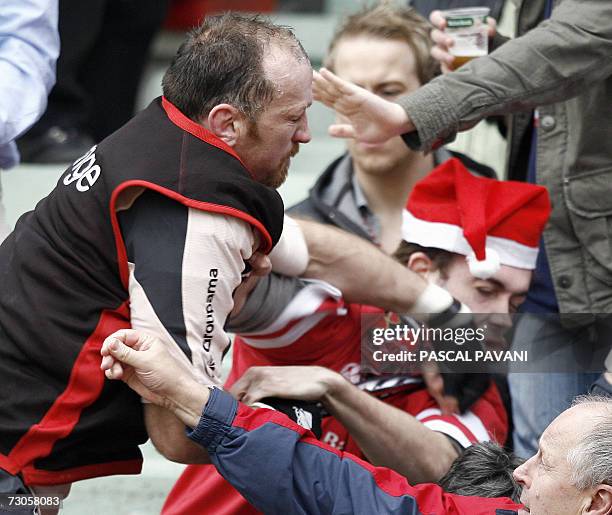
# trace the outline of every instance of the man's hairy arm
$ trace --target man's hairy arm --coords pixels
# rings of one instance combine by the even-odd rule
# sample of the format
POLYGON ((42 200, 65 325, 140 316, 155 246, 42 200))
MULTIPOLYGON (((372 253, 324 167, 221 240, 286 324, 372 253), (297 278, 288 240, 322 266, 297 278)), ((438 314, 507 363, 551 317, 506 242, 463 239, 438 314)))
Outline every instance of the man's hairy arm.
POLYGON ((351 384, 339 374, 324 367, 303 366, 285 367, 252 367, 233 385, 231 391, 240 400, 248 404, 269 396, 322 402, 326 409, 344 425, 364 453, 374 465, 392 468, 406 477, 412 483, 435 482, 445 474, 458 455, 457 451, 446 436, 428 428, 411 415, 379 400, 351 384))
POLYGON ((322 400, 325 408, 344 425, 372 464, 392 468, 409 479, 410 483, 436 482, 447 472, 451 464, 458 456, 458 452, 446 436, 428 428, 411 415, 393 406, 389 405, 358 389, 336 373, 335 385, 322 400))
POLYGON ((427 286, 426 280, 385 254, 374 245, 354 235, 331 226, 303 220, 297 220, 302 231, 308 247, 309 261, 303 277, 324 280, 341 290, 345 301, 377 306, 387 310, 399 312, 410 312, 415 303, 427 286))

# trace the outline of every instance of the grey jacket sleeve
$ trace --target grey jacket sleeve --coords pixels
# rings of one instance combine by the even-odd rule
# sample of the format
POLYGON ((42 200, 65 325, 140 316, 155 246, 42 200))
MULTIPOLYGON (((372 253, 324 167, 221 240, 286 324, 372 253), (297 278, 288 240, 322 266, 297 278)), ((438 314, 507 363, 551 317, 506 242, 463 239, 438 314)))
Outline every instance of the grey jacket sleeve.
POLYGON ((426 150, 440 142, 451 141, 457 132, 468 128, 487 115, 513 113, 571 98, 584 91, 593 83, 605 79, 612 74, 612 2, 599 0, 562 0, 552 13, 551 18, 526 34, 503 45, 488 56, 474 60, 457 71, 437 78, 413 93, 398 100, 416 126, 416 131, 403 138, 412 148, 426 150))

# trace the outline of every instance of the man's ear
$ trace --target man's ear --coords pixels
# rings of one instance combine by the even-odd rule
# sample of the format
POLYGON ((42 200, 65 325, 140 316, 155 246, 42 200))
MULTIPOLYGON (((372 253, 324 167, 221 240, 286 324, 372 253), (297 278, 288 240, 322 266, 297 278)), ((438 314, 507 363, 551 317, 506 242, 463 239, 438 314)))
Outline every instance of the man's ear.
POLYGON ((596 487, 591 500, 591 505, 585 513, 587 515, 612 515, 612 486, 604 484, 601 484, 596 487))
POLYGON ((235 146, 238 139, 246 129, 244 115, 236 108, 229 104, 219 104, 210 111, 207 120, 207 127, 212 133, 231 147, 235 146))
POLYGON ((434 267, 432 260, 425 253, 421 252, 415 252, 410 255, 407 263, 407 267, 414 272, 426 278, 427 274, 432 271, 433 271, 434 267))

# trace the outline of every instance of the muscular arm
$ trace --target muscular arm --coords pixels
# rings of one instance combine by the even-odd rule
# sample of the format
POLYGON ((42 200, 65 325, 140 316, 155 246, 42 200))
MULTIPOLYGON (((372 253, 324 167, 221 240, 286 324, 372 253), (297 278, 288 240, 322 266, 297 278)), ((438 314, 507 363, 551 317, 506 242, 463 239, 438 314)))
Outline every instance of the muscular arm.
POLYGON ((166 459, 179 463, 188 464, 203 464, 210 463, 210 459, 207 452, 201 447, 193 443, 185 434, 185 424, 178 419, 175 414, 165 408, 151 404, 146 404, 144 408, 145 419, 145 423, 147 431, 158 452, 163 455, 166 459))
POLYGON ((412 483, 431 482, 436 481, 444 475, 458 455, 457 450, 446 436, 430 429, 411 415, 379 400, 349 383, 339 374, 323 367, 252 367, 231 389, 237 398, 248 404, 269 396, 322 402, 327 410, 343 424, 373 465, 388 467, 407 477, 412 483))
POLYGON ((427 285, 426 280, 385 254, 372 244, 356 236, 331 226, 303 220, 298 220, 307 243, 310 258, 303 277, 323 280, 338 288, 346 301, 376 306, 397 312, 410 312, 419 296, 424 292, 427 285))
POLYGON ((445 474, 458 456, 457 450, 446 436, 428 428, 411 415, 395 407, 381 401, 352 385, 337 373, 333 386, 322 399, 324 407, 344 425, 372 464, 391 468, 409 479, 410 483, 435 482, 445 474))

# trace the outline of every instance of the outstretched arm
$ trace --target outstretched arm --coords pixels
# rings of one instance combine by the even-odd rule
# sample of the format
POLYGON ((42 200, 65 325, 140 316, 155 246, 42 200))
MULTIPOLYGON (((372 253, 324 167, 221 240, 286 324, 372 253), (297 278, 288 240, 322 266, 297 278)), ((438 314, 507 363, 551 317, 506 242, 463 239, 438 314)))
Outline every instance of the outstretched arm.
POLYGON ((57 0, 3 0, 2 5, 2 14, 0 18, 0 115, 0 168, 9 168, 17 164, 18 156, 12 141, 25 131, 44 113, 47 103, 47 97, 55 81, 55 63, 58 56, 60 43, 57 29, 58 9, 57 0))
POLYGON ((194 442, 207 448, 218 471, 256 508, 268 514, 303 513, 353 513, 357 514, 388 513, 449 513, 477 515, 492 514, 497 509, 519 509, 508 499, 467 498, 444 493, 440 487, 431 484, 412 487, 403 477, 388 469, 374 467, 347 453, 340 453, 316 440, 312 434, 279 413, 267 409, 254 410, 239 403, 227 394, 217 389, 211 391, 201 385, 178 380, 176 362, 159 341, 153 339, 142 346, 138 332, 122 330, 106 339, 101 352, 104 356, 102 367, 110 378, 122 378, 142 396, 173 410, 182 421, 194 429, 189 436, 194 442))
POLYGON ((454 299, 446 290, 430 284, 421 276, 396 261, 369 242, 350 233, 331 226, 304 220, 297 220, 308 247, 309 258, 307 268, 301 276, 325 281, 339 289, 347 302, 351 302, 376 306, 386 310, 402 313, 440 313, 452 305, 454 299))
POLYGON ((612 3, 598 0, 565 0, 554 8, 551 17, 524 35, 508 42, 489 55, 474 60, 454 72, 438 77, 414 92, 397 100, 405 111, 405 116, 401 117, 395 105, 344 81, 324 70, 314 77, 314 93, 316 98, 346 117, 348 123, 329 128, 332 135, 373 142, 383 141, 394 135, 407 133, 404 138, 415 149, 428 150, 437 144, 452 139, 458 131, 469 129, 486 116, 497 114, 510 114, 569 99, 587 90, 593 83, 606 79, 612 72, 612 25, 606 21, 612 16, 612 3))
POLYGON ((252 367, 232 386, 231 392, 239 400, 249 405, 268 396, 322 402, 328 412, 344 425, 372 464, 391 468, 409 479, 411 483, 434 482, 444 475, 458 455, 457 450, 446 436, 427 427, 411 415, 379 400, 351 384, 339 374, 327 368, 315 366, 288 366, 284 367, 252 367))

